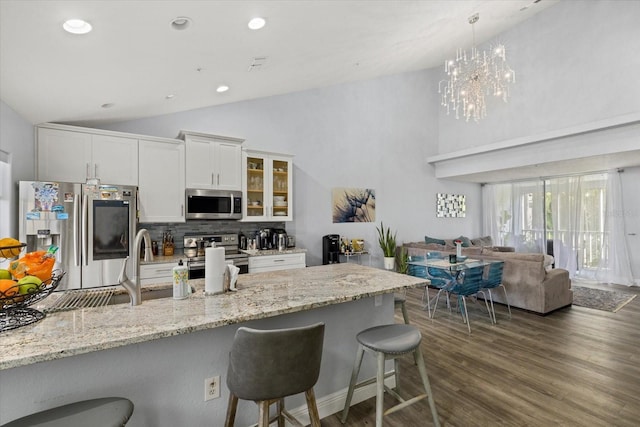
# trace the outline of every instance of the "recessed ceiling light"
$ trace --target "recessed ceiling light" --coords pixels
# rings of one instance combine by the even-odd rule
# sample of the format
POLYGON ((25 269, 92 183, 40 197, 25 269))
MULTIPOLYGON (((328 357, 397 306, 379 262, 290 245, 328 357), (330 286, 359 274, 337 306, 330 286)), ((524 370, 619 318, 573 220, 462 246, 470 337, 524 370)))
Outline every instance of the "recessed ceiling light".
POLYGON ((227 91, 229 90, 229 86, 225 85, 219 85, 216 90, 218 93, 222 93, 227 91))
POLYGON ((63 28, 68 32, 74 34, 86 34, 92 30, 92 26, 87 22, 83 20, 79 19, 69 19, 63 23, 63 28))
POLYGON ((174 98, 175 98, 176 95, 174 94, 169 94, 165 96, 165 99, 170 100, 174 98))
POLYGON ((106 109, 111 108, 116 104, 112 103, 106 103, 101 105, 101 108, 105 108, 106 109))
POLYGON ((248 27, 253 30, 257 30, 262 28, 266 25, 266 20, 264 18, 258 17, 254 17, 256 18, 251 19, 248 24, 248 27))
POLYGON ((190 18, 182 16, 174 18, 171 22, 171 27, 175 30, 184 30, 188 28, 191 25, 192 21, 190 18))

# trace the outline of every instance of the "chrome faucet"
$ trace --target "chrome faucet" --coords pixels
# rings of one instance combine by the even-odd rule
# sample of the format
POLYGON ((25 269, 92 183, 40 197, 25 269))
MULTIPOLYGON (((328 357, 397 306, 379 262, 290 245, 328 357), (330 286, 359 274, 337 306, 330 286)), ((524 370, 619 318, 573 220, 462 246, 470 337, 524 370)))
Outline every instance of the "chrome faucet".
POLYGON ((131 281, 126 274, 126 267, 129 257, 125 258, 123 264, 121 272, 118 280, 119 284, 123 286, 127 292, 129 294, 132 306, 140 305, 142 301, 141 295, 140 264, 139 255, 143 238, 145 243, 145 250, 144 261, 153 261, 153 256, 151 244, 151 239, 148 230, 144 229, 140 229, 135 237, 133 251, 133 257, 134 281, 131 281))

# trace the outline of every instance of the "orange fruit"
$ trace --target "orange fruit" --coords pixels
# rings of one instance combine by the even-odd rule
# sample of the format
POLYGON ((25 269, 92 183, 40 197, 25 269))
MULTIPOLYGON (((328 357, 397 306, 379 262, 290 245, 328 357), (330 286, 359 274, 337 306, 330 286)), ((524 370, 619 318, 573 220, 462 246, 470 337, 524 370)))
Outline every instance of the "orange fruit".
POLYGON ((19 255, 22 250, 22 247, 20 241, 9 237, 0 239, 0 256, 7 258, 11 258, 19 255))
POLYGON ((0 282, 0 298, 8 298, 13 296, 18 295, 19 289, 17 282, 9 279, 2 279, 0 282))

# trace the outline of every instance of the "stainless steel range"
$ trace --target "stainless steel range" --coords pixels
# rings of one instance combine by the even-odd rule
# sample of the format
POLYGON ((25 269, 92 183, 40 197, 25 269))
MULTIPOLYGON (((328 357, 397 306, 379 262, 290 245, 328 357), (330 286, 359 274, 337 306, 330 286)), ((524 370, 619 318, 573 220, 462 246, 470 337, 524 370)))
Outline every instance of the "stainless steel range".
POLYGON ((240 252, 239 249, 238 235, 234 234, 209 234, 205 235, 184 235, 184 253, 187 258, 187 265, 190 279, 204 278, 205 274, 205 249, 209 247, 221 247, 225 248, 225 258, 226 262, 240 268, 240 274, 248 273, 248 255, 240 252))

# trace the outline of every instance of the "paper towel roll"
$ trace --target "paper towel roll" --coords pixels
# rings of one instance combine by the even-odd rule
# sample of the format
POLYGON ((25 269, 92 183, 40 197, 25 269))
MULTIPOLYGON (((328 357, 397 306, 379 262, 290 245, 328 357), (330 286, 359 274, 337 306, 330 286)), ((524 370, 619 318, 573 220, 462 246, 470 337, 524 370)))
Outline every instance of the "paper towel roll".
POLYGON ((205 251, 205 295, 211 295, 221 293, 223 292, 223 278, 226 266, 225 259, 225 249, 221 247, 214 248, 207 248, 205 251))

